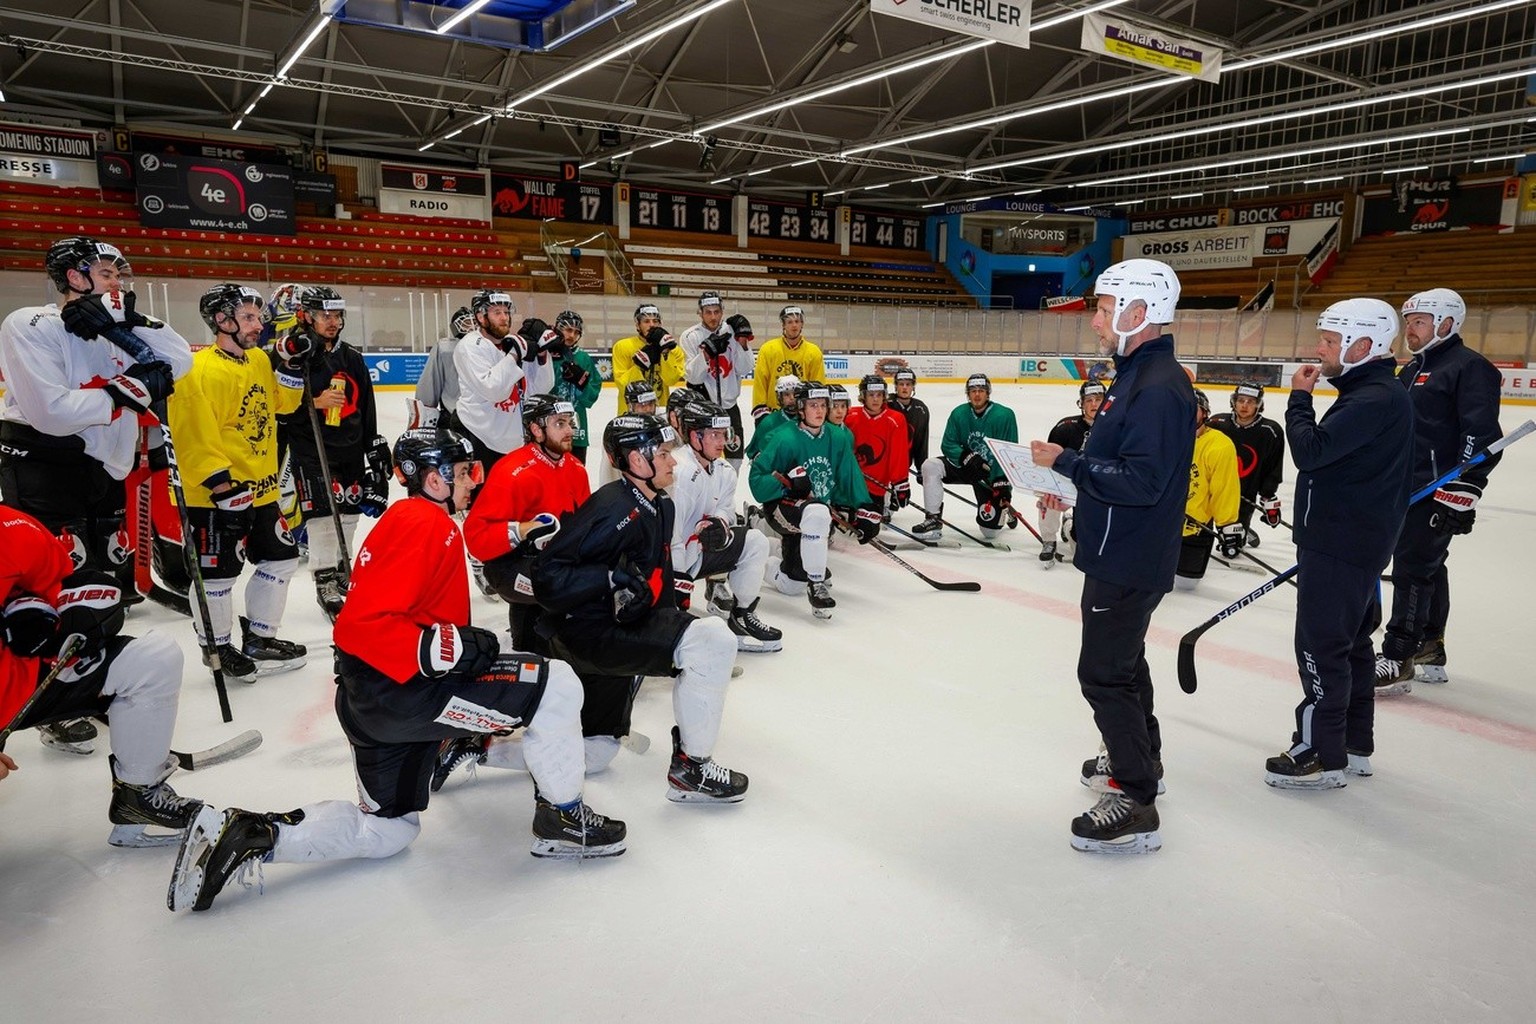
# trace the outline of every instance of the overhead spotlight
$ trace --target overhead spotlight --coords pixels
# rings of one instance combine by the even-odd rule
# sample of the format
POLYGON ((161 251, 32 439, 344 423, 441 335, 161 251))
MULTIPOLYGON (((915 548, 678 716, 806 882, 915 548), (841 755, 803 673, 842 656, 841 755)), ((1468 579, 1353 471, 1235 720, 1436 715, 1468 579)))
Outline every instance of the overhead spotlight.
POLYGON ((838 35, 834 43, 835 48, 840 52, 844 54, 849 54, 856 50, 859 44, 853 38, 851 34, 847 32, 843 32, 838 35))
POLYGON ((712 135, 707 137, 702 145, 698 168, 702 171, 714 171, 714 152, 719 139, 712 135))

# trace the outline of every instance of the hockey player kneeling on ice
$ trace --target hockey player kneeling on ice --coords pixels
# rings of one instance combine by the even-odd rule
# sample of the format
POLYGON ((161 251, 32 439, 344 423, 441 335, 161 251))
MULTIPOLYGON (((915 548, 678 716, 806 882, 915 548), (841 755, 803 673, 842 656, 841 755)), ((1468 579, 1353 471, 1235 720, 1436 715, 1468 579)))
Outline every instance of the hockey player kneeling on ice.
POLYGON ((734 506, 737 473, 725 457, 734 428, 728 411, 700 398, 685 406, 678 415, 684 443, 676 449, 677 464, 670 493, 676 510, 671 543, 672 566, 679 581, 704 579, 728 573, 727 621, 740 651, 763 653, 782 650, 782 632, 764 623, 756 615, 770 546, 763 533, 735 524, 734 506))
POLYGON ((605 857, 624 852, 625 825, 593 812, 582 800, 581 685, 569 665, 525 653, 500 651, 495 634, 469 625, 469 582, 463 542, 451 513, 464 505, 481 473, 469 441, 448 429, 409 430, 396 442, 393 461, 409 497, 392 505, 368 535, 354 562, 351 590, 335 627, 338 719, 352 747, 360 801, 323 801, 285 814, 203 808, 182 842, 168 896, 169 908, 205 910, 231 878, 262 862, 303 862, 393 856, 417 836, 436 757, 443 739, 526 728, 523 750, 535 783, 532 854, 549 857, 605 857))
POLYGON ((868 490, 847 436, 826 427, 830 393, 821 382, 801 382, 797 395, 801 423, 777 431, 752 463, 748 481, 755 499, 763 504, 767 524, 782 536, 782 559, 772 576, 776 588, 789 596, 803 589, 817 618, 829 618, 835 603, 827 582, 827 541, 832 522, 831 505, 856 509, 853 527, 861 544, 876 538, 882 520, 868 490))
POLYGON ((941 455, 924 461, 920 470, 925 518, 911 533, 923 540, 937 540, 942 531, 943 487, 944 483, 968 483, 973 487, 977 508, 976 521, 985 539, 996 540, 1006 519, 1010 527, 1017 524, 1011 516, 1011 489, 1005 474, 986 444, 988 437, 1015 443, 1018 439, 1016 419, 1012 410, 991 401, 991 381, 984 373, 970 375, 965 384, 967 403, 958 406, 950 413, 941 442, 941 455))
POLYGON ((108 840, 113 845, 131 847, 174 844, 202 805, 177 794, 165 781, 177 765, 168 752, 175 724, 183 664, 182 651, 168 635, 155 630, 138 639, 118 635, 124 619, 121 588, 113 574, 88 569, 72 573, 69 550, 32 516, 0 504, 0 727, 12 731, 85 716, 98 716, 110 721, 112 792, 108 815, 113 827, 108 840), (30 707, 24 707, 53 668, 56 655, 78 643, 83 645, 30 707))
MULTIPOLYGON (((583 710, 588 736, 601 719, 612 737, 609 759, 628 730, 634 675, 674 676, 673 705, 676 721, 668 780, 669 800, 739 802, 748 788, 748 778, 711 760, 718 733, 736 651, 736 641, 726 623, 715 617, 696 618, 679 608, 669 548, 675 507, 665 491, 674 481, 676 433, 658 416, 630 413, 614 417, 604 429, 604 450, 623 478, 603 486, 565 520, 535 566, 534 593, 546 611, 543 625, 557 654, 573 663, 586 685, 587 705, 583 710)), ((589 743, 587 769, 594 770, 594 751, 589 743)))
POLYGON ((1204 576, 1210 560, 1213 541, 1219 545, 1222 558, 1230 562, 1238 557, 1244 544, 1244 530, 1238 518, 1240 489, 1237 453, 1229 437, 1209 425, 1210 409, 1209 399, 1201 389, 1195 389, 1196 411, 1196 441, 1191 463, 1189 485, 1175 585, 1180 591, 1193 591, 1204 576))

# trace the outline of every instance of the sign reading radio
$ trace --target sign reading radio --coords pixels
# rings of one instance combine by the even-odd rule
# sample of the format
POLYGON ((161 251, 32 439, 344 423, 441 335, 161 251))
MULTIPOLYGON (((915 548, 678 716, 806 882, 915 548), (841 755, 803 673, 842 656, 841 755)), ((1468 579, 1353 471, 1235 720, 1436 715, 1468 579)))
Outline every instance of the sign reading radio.
POLYGON ((725 234, 735 233, 732 223, 731 197, 659 190, 635 186, 632 190, 630 204, 630 226, 656 229, 725 234))
POLYGON ((483 170, 456 169, 383 164, 380 169, 379 212, 411 216, 451 218, 490 221, 490 210, 488 173, 483 170))
POLYGON ((751 201, 748 205, 748 234, 752 237, 786 241, 829 242, 833 241, 831 210, 764 201, 751 201))

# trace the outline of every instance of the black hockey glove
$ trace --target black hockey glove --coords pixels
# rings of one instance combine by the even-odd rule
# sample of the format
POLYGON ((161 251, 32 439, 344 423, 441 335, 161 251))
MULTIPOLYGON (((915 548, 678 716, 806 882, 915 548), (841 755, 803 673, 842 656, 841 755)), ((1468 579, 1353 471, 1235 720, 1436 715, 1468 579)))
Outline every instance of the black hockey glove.
POLYGON ((630 624, 638 621, 646 615, 660 597, 645 577, 642 569, 631 560, 626 560, 624 566, 610 572, 610 583, 613 593, 613 614, 615 622, 622 624, 630 624))
POLYGON ((999 481, 992 484, 992 499, 993 503, 1006 508, 1012 508, 1012 485, 1004 481, 999 481))
POLYGON ((771 411, 769 407, 765 404, 760 404, 753 407, 750 413, 755 425, 759 424, 771 411))
POLYGON ((315 351, 315 338, 306 331, 294 330, 276 338, 274 342, 274 349, 281 361, 291 366, 297 366, 309 358, 315 351))
POLYGON ((393 469, 393 465, 388 442, 381 436, 375 436, 364 456, 364 469, 358 510, 364 515, 374 518, 381 516, 387 506, 389 481, 393 469))
POLYGON ((691 606, 691 602, 695 585, 695 579, 684 573, 678 572, 673 575, 673 595, 676 607, 681 611, 688 611, 691 606))
POLYGON ((1218 544, 1222 557, 1231 560, 1238 558, 1244 544, 1246 532, 1241 523, 1234 523, 1223 526, 1218 529, 1218 544))
POLYGON ((1277 527, 1281 525, 1281 502, 1279 497, 1261 497, 1258 507, 1265 523, 1271 527, 1277 527))
POLYGON ((724 354, 733 341, 732 334, 726 330, 709 335, 701 344, 701 348, 710 355, 718 357, 724 354))
POLYGON ((724 518, 719 516, 707 516, 697 524, 696 533, 702 548, 705 552, 718 552, 727 549, 734 539, 733 525, 724 518))
POLYGON ((974 451, 966 450, 962 456, 959 466, 960 476, 964 482, 978 484, 986 481, 991 471, 986 459, 974 451))
POLYGON ((564 362, 561 371, 561 378, 579 389, 584 389, 589 379, 589 373, 573 360, 564 362))
POLYGON ((804 501, 812 495, 812 484, 807 470, 802 466, 797 466, 789 470, 787 474, 780 475, 780 479, 786 490, 788 499, 796 501, 804 501))
POLYGON ((478 627, 436 624, 423 629, 418 648, 418 667, 421 673, 429 678, 439 678, 452 672, 478 676, 493 665, 499 652, 499 642, 495 633, 478 627))
POLYGON ((911 490, 910 483, 906 480, 892 482, 888 490, 891 507, 895 510, 903 509, 909 505, 911 500, 911 490))
POLYGON ((129 410, 135 413, 146 413, 152 406, 168 397, 175 390, 171 367, 165 362, 132 365, 123 373, 107 381, 104 387, 116 408, 129 410))
POLYGON ((0 637, 6 649, 20 657, 38 657, 51 648, 56 635, 60 619, 58 611, 43 598, 31 595, 24 595, 13 600, 0 610, 0 637))
POLYGON ((881 528, 881 516, 874 508, 866 506, 858 509, 852 521, 854 531, 860 544, 867 544, 877 538, 881 528))
POLYGON ((161 322, 138 313, 135 308, 135 297, 133 292, 111 291, 84 296, 68 303, 59 311, 67 331, 86 340, 94 340, 115 326, 137 327, 142 326, 157 328, 163 326, 161 322))
POLYGON ((1467 534, 1472 530, 1476 516, 1476 507, 1482 492, 1481 487, 1468 483, 1457 481, 1440 486, 1433 494, 1434 508, 1428 521, 1431 528, 1443 534, 1453 536, 1467 534))
POLYGON ((528 318, 523 321, 518 333, 525 343, 525 350, 530 358, 544 355, 550 351, 554 342, 559 340, 560 336, 557 332, 551 330, 546 322, 537 318, 528 318))
POLYGON ((745 347, 753 341, 755 337, 750 321, 744 315, 736 314, 726 318, 725 322, 730 328, 736 340, 745 347))
POLYGON ((64 649, 76 636, 83 640, 83 645, 77 652, 77 656, 88 655, 102 649, 110 639, 118 635, 124 623, 125 613, 120 585, 112 575, 98 570, 80 570, 65 578, 56 604, 59 610, 58 643, 50 653, 64 649))

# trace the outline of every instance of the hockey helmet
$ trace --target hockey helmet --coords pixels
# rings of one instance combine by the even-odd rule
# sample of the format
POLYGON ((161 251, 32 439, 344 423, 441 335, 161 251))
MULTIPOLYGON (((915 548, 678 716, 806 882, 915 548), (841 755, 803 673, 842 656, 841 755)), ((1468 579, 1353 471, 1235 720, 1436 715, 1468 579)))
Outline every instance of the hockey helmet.
POLYGON ((659 415, 628 413, 612 418, 605 427, 603 437, 603 448, 613 466, 622 471, 627 467, 627 455, 631 452, 640 452, 654 468, 653 458, 658 449, 676 444, 677 434, 659 415))
POLYGON ((649 382, 641 380, 631 382, 625 386, 624 394, 625 404, 631 409, 636 405, 650 403, 654 408, 657 398, 654 388, 649 382))
POLYGON ((634 319, 638 326, 645 317, 654 317, 659 321, 663 318, 658 306, 654 304, 646 303, 637 307, 634 313, 634 319))
MULTIPOLYGON (((208 289, 199 299, 199 313, 209 329, 220 332, 216 321, 221 313, 233 320, 239 307, 248 304, 255 305, 259 315, 265 311, 265 301, 258 291, 233 283, 223 283, 208 289)), ((236 332, 223 331, 230 334, 236 332)))
POLYGON ((990 397, 992 390, 990 379, 985 373, 973 373, 967 379, 965 385, 965 390, 967 394, 972 390, 976 388, 981 388, 985 390, 986 394, 990 397))
POLYGON ((1244 397, 1254 399, 1257 404, 1256 414, 1261 414, 1264 409, 1264 388, 1260 384, 1244 382, 1239 384, 1234 388, 1231 398, 1231 408, 1236 412, 1237 400, 1244 397))
POLYGON ((786 322, 793 317, 804 321, 804 312, 802 307, 798 305, 787 305, 782 307, 779 313, 779 317, 781 324, 786 322))
POLYGON ((582 317, 573 310, 563 310, 556 317, 553 324, 555 330, 562 331, 566 328, 573 328, 579 335, 584 333, 584 322, 582 317))
POLYGON ((713 290, 702 292, 698 300, 698 308, 702 310, 707 307, 723 307, 723 301, 719 293, 713 290))
POLYGON ((475 330, 475 323, 474 316, 469 307, 463 306, 455 310, 450 321, 450 328, 452 335, 456 338, 461 338, 465 335, 475 330))
POLYGON ((1414 294, 1400 308, 1404 319, 1413 314, 1428 314, 1433 321, 1431 338, 1417 351, 1423 351, 1449 336, 1460 333, 1467 311, 1466 303, 1457 292, 1446 288, 1434 288, 1414 294), (1444 322, 1448 318, 1451 322, 1449 331, 1443 331, 1444 322))
POLYGON ((1118 339, 1117 354, 1123 355, 1127 339, 1142 328, 1129 332, 1122 332, 1119 325, 1122 314, 1136 301, 1146 305, 1146 318, 1144 324, 1165 325, 1172 322, 1182 288, 1177 275, 1168 264, 1156 260, 1136 258, 1119 262, 1105 269, 1098 277, 1094 290, 1096 296, 1108 295, 1115 299, 1114 315, 1110 327, 1118 339))
POLYGON ((690 402, 680 411, 679 418, 684 431, 690 438, 694 431, 710 429, 726 429, 728 440, 733 430, 733 425, 727 410, 716 404, 701 398, 699 400, 690 402))
POLYGON ((803 410, 806 402, 815 399, 828 400, 830 406, 830 390, 827 384, 820 381, 804 381, 796 383, 795 392, 796 403, 803 410))
POLYGON ((1202 416, 1197 422, 1202 423, 1206 422, 1209 418, 1211 414, 1211 409, 1208 397, 1203 390, 1196 388, 1193 392, 1197 406, 1202 416))
POLYGON ((782 396, 787 392, 796 394, 801 384, 800 378, 792 374, 778 376, 775 386, 775 391, 776 395, 782 396))
POLYGON ((522 420, 525 433, 532 424, 537 423, 542 427, 549 416, 564 414, 575 416, 575 408, 572 402, 547 394, 537 394, 525 398, 522 408, 522 420))
POLYGON ((917 382, 917 377, 914 370, 907 367, 903 367, 896 370, 893 376, 893 384, 910 383, 915 390, 917 382))
POLYGON ((829 401, 833 403, 840 402, 847 404, 851 404, 850 394, 845 386, 840 383, 831 383, 826 386, 829 393, 829 401))
POLYGON ((887 386, 883 377, 878 374, 867 374, 861 378, 858 388, 859 397, 862 401, 871 391, 883 394, 887 391, 887 386))
POLYGON ((1338 333, 1341 338, 1339 354, 1343 375, 1363 364, 1390 354, 1400 326, 1397 315, 1391 306, 1379 299, 1359 297, 1334 302, 1320 314, 1317 321, 1317 330, 1338 333), (1366 354, 1357 361, 1347 360, 1348 353, 1353 344, 1360 339, 1368 339, 1372 342, 1366 354))
POLYGON ((1105 386, 1101 381, 1091 380, 1084 380, 1080 386, 1078 403, 1080 408, 1084 399, 1094 394, 1102 399, 1105 395, 1107 390, 1105 386))
POLYGON ((45 257, 45 269, 50 279, 61 293, 70 290, 67 274, 69 270, 76 270, 90 280, 90 270, 98 262, 105 260, 114 264, 121 278, 130 278, 132 274, 131 265, 116 247, 87 236, 71 236, 59 240, 50 245, 45 257))
POLYGON ((507 307, 509 318, 516 313, 516 305, 511 295, 503 291, 491 289, 481 289, 472 295, 470 303, 470 310, 475 317, 487 314, 493 306, 502 305, 507 307))
POLYGON ((288 331, 296 325, 300 286, 292 283, 278 286, 272 293, 266 307, 266 316, 278 332, 288 331))
POLYGON ((397 439, 392 454, 396 478, 405 486, 408 494, 421 494, 428 470, 435 470, 446 480, 452 480, 454 464, 472 463, 471 481, 478 484, 483 481, 483 469, 475 457, 473 446, 469 440, 455 431, 441 427, 408 430, 397 439))

